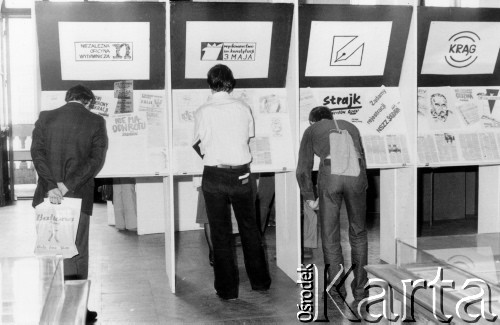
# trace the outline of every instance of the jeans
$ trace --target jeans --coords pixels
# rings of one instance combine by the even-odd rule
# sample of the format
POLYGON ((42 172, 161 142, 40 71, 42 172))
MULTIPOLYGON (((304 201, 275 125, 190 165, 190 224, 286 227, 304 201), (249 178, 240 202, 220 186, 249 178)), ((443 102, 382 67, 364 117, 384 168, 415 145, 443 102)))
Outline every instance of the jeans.
POLYGON ((259 179, 259 183, 257 191, 257 197, 259 209, 259 216, 260 228, 263 235, 267 228, 270 217, 272 213, 272 209, 274 208, 275 190, 275 177, 274 173, 261 173, 259 179))
MULTIPOLYGON (((349 224, 349 241, 351 248, 351 263, 354 267, 353 273, 354 277, 351 286, 353 295, 356 300, 363 299, 366 295, 364 288, 368 280, 364 267, 367 263, 368 250, 366 224, 366 201, 367 179, 364 163, 360 158, 360 175, 356 177, 332 175, 330 165, 320 164, 318 185, 319 203, 319 217, 321 229, 322 243, 325 264, 330 264, 328 275, 331 282, 340 270, 340 265, 345 266, 341 246, 340 223, 340 210, 343 200, 345 201, 349 224)), ((340 290, 345 294, 345 287, 340 290)))
POLYGON ((270 286, 271 282, 260 231, 257 225, 255 203, 250 175, 250 169, 247 167, 239 169, 230 169, 205 166, 203 174, 202 186, 211 233, 214 250, 214 271, 215 277, 214 286, 219 296, 225 299, 238 298, 239 277, 233 241, 230 208, 230 204, 232 204, 237 222, 241 239, 246 271, 253 290, 267 290, 270 286))

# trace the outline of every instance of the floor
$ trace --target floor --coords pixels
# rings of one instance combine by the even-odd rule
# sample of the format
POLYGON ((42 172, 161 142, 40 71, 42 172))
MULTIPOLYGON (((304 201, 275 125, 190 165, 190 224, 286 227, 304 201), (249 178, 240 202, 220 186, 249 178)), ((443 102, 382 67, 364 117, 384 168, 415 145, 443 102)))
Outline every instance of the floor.
MULTIPOLYGON (((90 278, 92 282, 89 303, 89 308, 98 312, 99 324, 176 324, 180 323, 197 324, 284 324, 299 323, 296 317, 301 288, 275 265, 275 227, 269 227, 265 237, 269 266, 273 281, 271 289, 266 293, 252 291, 245 273, 242 256, 241 247, 237 248, 240 276, 240 295, 238 300, 226 302, 216 298, 213 286, 213 272, 208 262, 208 251, 202 230, 181 232, 176 236, 177 258, 177 293, 173 295, 167 286, 167 277, 165 272, 164 243, 164 234, 138 236, 133 232, 119 232, 107 225, 106 204, 95 204, 94 213, 91 220, 90 239, 90 278)), ((0 208, 0 256, 32 256, 35 237, 33 211, 30 200, 18 200, 12 205, 0 208)), ((370 245, 370 263, 379 263, 379 251, 378 222, 372 220, 369 236, 370 245)), ((335 324, 347 323, 335 307, 329 306, 327 315, 330 321, 335 324)), ((321 249, 314 249, 314 258, 305 262, 322 264, 321 249)), ((342 236, 345 242, 347 234, 343 231, 342 236)))
MULTIPOLYGON (((237 248, 240 277, 240 298, 234 301, 222 301, 216 297, 213 287, 213 272, 208 262, 208 251, 202 229, 177 233, 176 239, 177 279, 177 292, 173 295, 167 286, 167 277, 165 271, 164 234, 137 236, 135 232, 119 232, 107 224, 106 204, 95 204, 90 231, 90 278, 92 282, 89 303, 89 308, 98 312, 98 324, 295 324, 299 324, 297 317, 297 305, 300 301, 300 287, 276 266, 275 255, 275 227, 269 227, 265 237, 268 260, 273 282, 271 289, 266 293, 255 292, 251 290, 244 268, 241 247, 237 248)), ((35 237, 33 211, 30 200, 18 200, 12 205, 0 208, 0 256, 32 256, 35 237)), ((368 215, 369 235, 369 264, 379 264, 379 229, 378 214, 368 215)), ((348 324, 339 311, 329 300, 326 315, 332 324, 348 324)), ((346 217, 343 222, 342 241, 347 265, 349 263, 349 248, 347 244, 346 217)), ((322 270, 322 252, 320 248, 314 250, 313 258, 304 262, 315 263, 322 270)), ((320 303, 320 319, 324 318, 322 301, 320 303)))

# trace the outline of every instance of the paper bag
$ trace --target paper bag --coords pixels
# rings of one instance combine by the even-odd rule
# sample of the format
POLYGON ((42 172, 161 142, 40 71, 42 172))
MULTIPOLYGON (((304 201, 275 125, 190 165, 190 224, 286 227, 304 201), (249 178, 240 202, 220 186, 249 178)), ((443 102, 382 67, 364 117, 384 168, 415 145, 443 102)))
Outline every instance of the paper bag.
POLYGON ((63 198, 60 204, 51 204, 47 197, 43 202, 35 207, 36 221, 36 227, 37 237, 34 254, 38 256, 55 255, 61 255, 65 258, 70 258, 78 254, 75 242, 80 217, 81 203, 81 199, 69 198, 63 198))

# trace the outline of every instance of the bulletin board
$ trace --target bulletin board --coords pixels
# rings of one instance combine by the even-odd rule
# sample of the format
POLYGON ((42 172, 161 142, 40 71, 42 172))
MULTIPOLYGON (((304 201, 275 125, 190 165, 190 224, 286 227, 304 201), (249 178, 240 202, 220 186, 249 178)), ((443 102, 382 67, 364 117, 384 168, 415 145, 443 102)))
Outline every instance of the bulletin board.
POLYGON ((387 87, 398 87, 401 71, 413 9, 411 6, 361 6, 339 5, 302 5, 299 9, 299 55, 300 87, 379 87, 383 85, 387 87))
POLYGON ((418 39, 418 136, 417 140, 418 152, 418 165, 425 166, 487 165, 500 163, 500 39, 497 34, 500 29, 500 9, 488 8, 448 8, 430 7, 419 8, 418 23, 419 34, 418 39))
POLYGON ((480 165, 500 163, 500 87, 418 87, 418 157, 419 165, 426 166, 480 165))
POLYGON ((463 86, 500 86, 500 61, 499 57, 500 47, 500 39, 497 34, 500 29, 500 9, 490 8, 456 8, 418 7, 418 87, 463 86))
POLYGON ((239 3, 209 3, 171 2, 171 31, 172 85, 173 89, 207 89, 206 74, 211 67, 217 64, 226 64, 232 71, 237 81, 236 88, 280 88, 285 86, 293 15, 293 4, 239 3))
POLYGON ((335 119, 348 121, 356 126, 360 132, 368 168, 391 168, 407 166, 413 164, 415 160, 409 148, 409 142, 405 114, 405 109, 402 105, 398 87, 344 88, 300 88, 300 129, 301 135, 309 125, 309 113, 315 106, 326 106, 331 110, 335 119))
POLYGON ((108 138, 108 148, 104 165, 99 174, 100 177, 124 177, 168 175, 167 140, 167 119, 165 87, 165 44, 166 12, 164 3, 98 3, 94 2, 68 3, 36 2, 35 7, 39 53, 41 82, 41 110, 55 109, 65 104, 65 94, 68 89, 78 84, 82 84, 92 89, 97 101, 91 108, 91 112, 104 117, 108 138))
POLYGON ((79 82, 83 82, 92 89, 113 90, 113 80, 134 80, 134 89, 165 89, 165 45, 166 11, 164 3, 100 3, 96 2, 74 3, 60 3, 35 1, 35 9, 40 65, 42 91, 54 91, 68 89, 79 82))
MULTIPOLYGON (((242 100, 251 108, 255 127, 255 137, 250 139, 250 149, 252 156, 251 168, 252 172, 269 172, 293 170, 295 167, 293 151, 292 136, 289 117, 289 109, 287 105, 286 90, 282 89, 265 88, 261 89, 252 88, 248 89, 235 89, 231 95, 242 100)), ((199 90, 173 90, 173 126, 174 130, 173 149, 174 154, 173 169, 176 174, 201 174, 203 170, 203 161, 192 148, 194 131, 194 113, 210 97, 210 89, 199 90)))

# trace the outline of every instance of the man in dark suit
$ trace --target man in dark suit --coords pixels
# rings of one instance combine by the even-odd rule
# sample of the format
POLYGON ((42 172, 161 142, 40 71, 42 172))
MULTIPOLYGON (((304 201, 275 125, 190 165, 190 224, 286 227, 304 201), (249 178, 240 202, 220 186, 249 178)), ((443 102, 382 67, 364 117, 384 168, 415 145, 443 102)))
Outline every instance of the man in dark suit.
MULTIPOLYGON (((91 90, 84 86, 78 85, 68 89, 65 99, 66 104, 59 108, 41 112, 34 128, 32 139, 31 153, 34 165, 39 177, 33 201, 33 207, 43 202, 44 198, 48 196, 52 204, 60 204, 63 197, 82 198, 82 203, 79 223, 75 243, 79 254, 69 259, 64 259, 64 267, 65 279, 88 279, 88 256, 89 218, 92 214, 94 190, 94 178, 103 165, 107 148, 107 136, 105 122, 101 116, 91 113, 88 108, 95 101, 95 97, 91 90)), ((97 312, 87 311, 87 322, 95 321, 97 317, 97 312)))

